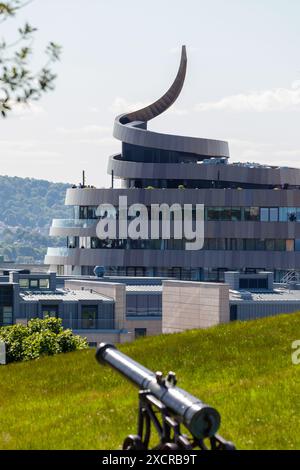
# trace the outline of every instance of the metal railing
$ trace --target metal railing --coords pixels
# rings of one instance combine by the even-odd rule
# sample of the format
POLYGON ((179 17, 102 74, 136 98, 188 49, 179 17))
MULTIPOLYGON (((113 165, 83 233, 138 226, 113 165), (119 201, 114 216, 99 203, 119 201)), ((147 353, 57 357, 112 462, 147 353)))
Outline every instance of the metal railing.
POLYGON ((281 278, 280 283, 281 284, 287 284, 295 282, 300 282, 300 272, 298 271, 290 270, 281 278))
POLYGON ((75 330, 94 330, 101 329, 99 330, 114 329, 115 327, 115 323, 113 318, 103 319, 76 319, 70 318, 72 319, 63 319, 63 327, 65 328, 69 328, 75 330))

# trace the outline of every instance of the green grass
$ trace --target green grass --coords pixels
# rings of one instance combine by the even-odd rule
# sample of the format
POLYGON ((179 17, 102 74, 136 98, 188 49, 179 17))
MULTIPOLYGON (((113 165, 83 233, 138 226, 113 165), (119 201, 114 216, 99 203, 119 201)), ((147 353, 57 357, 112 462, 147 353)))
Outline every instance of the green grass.
MULTIPOLYGON (((300 366, 291 365, 291 343, 300 337, 300 314, 292 314, 248 322, 238 322, 209 329, 142 339, 119 348, 124 352, 153 370, 176 371, 180 386, 218 409, 222 417, 221 434, 234 442, 239 449, 300 449, 300 398, 300 366)), ((119 449, 126 434, 136 432, 137 410, 137 389, 110 368, 98 365, 94 358, 95 351, 89 350, 43 358, 32 362, 13 364, 0 367, 0 449, 119 449)))

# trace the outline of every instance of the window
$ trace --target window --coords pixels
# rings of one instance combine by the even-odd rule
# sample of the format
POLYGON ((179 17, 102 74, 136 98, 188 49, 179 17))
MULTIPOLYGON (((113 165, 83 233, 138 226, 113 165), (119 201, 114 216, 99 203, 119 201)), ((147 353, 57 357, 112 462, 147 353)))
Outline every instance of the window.
POLYGON ((248 250, 255 250, 255 239, 245 239, 245 249, 248 250))
POLYGON ((286 241, 286 251, 294 251, 294 247, 295 243, 293 239, 289 239, 287 240, 286 241))
POLYGON ((287 208, 282 207, 280 208, 279 209, 279 221, 284 222, 286 222, 288 220, 287 209, 287 208))
POLYGON ((139 315, 143 316, 147 315, 147 296, 143 295, 137 295, 137 301, 136 305, 137 311, 137 315, 139 315))
POLYGON ((263 221, 268 222, 269 220, 269 208, 261 208, 260 211, 260 220, 263 221))
POLYGON ((246 221, 259 221, 259 207, 246 207, 244 210, 244 217, 246 221))
POLYGON ((86 306, 82 306, 81 317, 81 328, 84 329, 93 329, 97 327, 98 307, 97 305, 84 305, 86 306))
POLYGON ((217 249, 220 250, 225 250, 226 248, 226 239, 222 238, 218 238, 217 240, 216 238, 217 244, 217 249))
POLYGON ((48 289, 49 287, 49 279, 40 279, 40 288, 43 289, 48 289))
POLYGON ((294 222, 298 219, 297 218, 296 208, 288 208, 287 211, 288 221, 290 222, 294 222))
POLYGON ((266 239, 266 248, 264 248, 268 251, 274 251, 275 249, 275 240, 273 239, 266 239))
POLYGON ((12 325, 13 321, 13 313, 12 306, 3 306, 3 326, 10 325, 12 325))
POLYGON ((218 208, 207 208, 207 219, 208 221, 219 220, 220 213, 218 208))
POLYGON ((50 317, 57 318, 58 316, 58 305, 42 305, 42 316, 43 318, 50 317))
POLYGON ((77 248, 78 246, 79 237, 77 236, 71 236, 67 237, 67 244, 68 248, 77 248))
POLYGON ((260 289, 268 289, 268 281, 265 277, 265 279, 258 279, 257 282, 257 287, 260 289))
POLYGON ((145 337, 147 332, 147 329, 145 328, 135 328, 135 339, 142 338, 140 337, 145 337))
POLYGON ((279 215, 278 212, 278 208, 270 208, 269 217, 270 217, 270 221, 273 222, 277 222, 279 217, 277 216, 279 215))
POLYGON ((39 283, 38 279, 31 279, 30 282, 30 288, 38 288, 39 284, 39 283))
POLYGON ((57 275, 64 275, 64 265, 57 265, 57 275))
POLYGON ((296 239, 295 242, 295 251, 300 251, 300 239, 296 239))
POLYGON ((26 279, 19 279, 19 284, 20 288, 27 288, 28 290, 29 286, 29 280, 28 278, 26 279))
POLYGON ((223 207, 225 208, 220 208, 220 220, 225 220, 223 221, 230 220, 231 220, 231 208, 227 207, 223 207))
POLYGON ((285 251, 286 247, 286 240, 282 240, 278 239, 280 240, 275 240, 275 251, 285 251))
POLYGON ((256 242, 256 250, 260 251, 264 251, 265 249, 265 240, 263 239, 257 239, 256 242))
POLYGON ((232 208, 231 211, 231 220, 234 221, 240 221, 242 217, 242 213, 241 208, 232 208))
POLYGON ((255 278, 248 277, 250 278, 244 278, 240 279, 239 285, 240 289, 255 289, 253 290, 260 289, 267 289, 268 287, 268 282, 266 278, 255 278))

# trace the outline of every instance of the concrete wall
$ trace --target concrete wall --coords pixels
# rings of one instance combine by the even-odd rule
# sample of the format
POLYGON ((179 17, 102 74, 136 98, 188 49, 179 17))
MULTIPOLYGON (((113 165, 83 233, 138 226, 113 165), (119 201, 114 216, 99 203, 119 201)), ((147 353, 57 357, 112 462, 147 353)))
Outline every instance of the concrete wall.
POLYGON ((147 332, 146 333, 147 336, 151 336, 161 334, 162 332, 162 319, 160 318, 143 318, 141 319, 137 317, 133 318, 130 318, 126 320, 125 325, 126 329, 132 333, 134 336, 135 328, 146 328, 147 332))
POLYGON ((229 322, 229 286, 225 284, 194 282, 169 280, 170 281, 163 281, 163 293, 162 304, 163 308, 162 325, 162 329, 163 333, 170 333, 179 332, 190 329, 198 329, 229 322))
POLYGON ((74 334, 77 334, 83 337, 86 337, 89 343, 97 343, 97 345, 102 342, 113 343, 111 344, 118 343, 122 343, 129 342, 133 341, 134 337, 134 333, 130 332, 107 331, 98 331, 94 332, 79 330, 74 330, 74 334))

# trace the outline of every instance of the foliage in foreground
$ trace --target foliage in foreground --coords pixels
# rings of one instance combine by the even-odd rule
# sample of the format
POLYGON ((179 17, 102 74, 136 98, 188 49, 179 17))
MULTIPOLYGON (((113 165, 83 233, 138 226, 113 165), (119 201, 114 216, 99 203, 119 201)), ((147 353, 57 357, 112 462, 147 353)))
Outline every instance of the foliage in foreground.
POLYGON ((87 348, 88 346, 86 339, 76 335, 69 329, 64 330, 62 326, 62 320, 58 318, 52 318, 48 317, 44 319, 33 319, 29 321, 27 326, 20 324, 13 325, 0 328, 0 339, 6 344, 7 362, 25 361, 38 358, 45 355, 53 355, 87 348))
MULTIPOLYGON (((5 117, 10 110, 20 104, 27 104, 33 101, 41 98, 42 94, 54 88, 54 82, 57 76, 51 71, 50 64, 60 59, 61 47, 53 42, 49 42, 45 50, 46 62, 37 72, 33 72, 32 57, 33 40, 37 29, 26 22, 24 26, 17 29, 15 40, 9 43, 5 39, 1 38, 0 43, 0 116, 5 117)), ((0 2, 0 24, 13 17, 25 6, 31 1, 11 0, 8 2, 0 2)))

